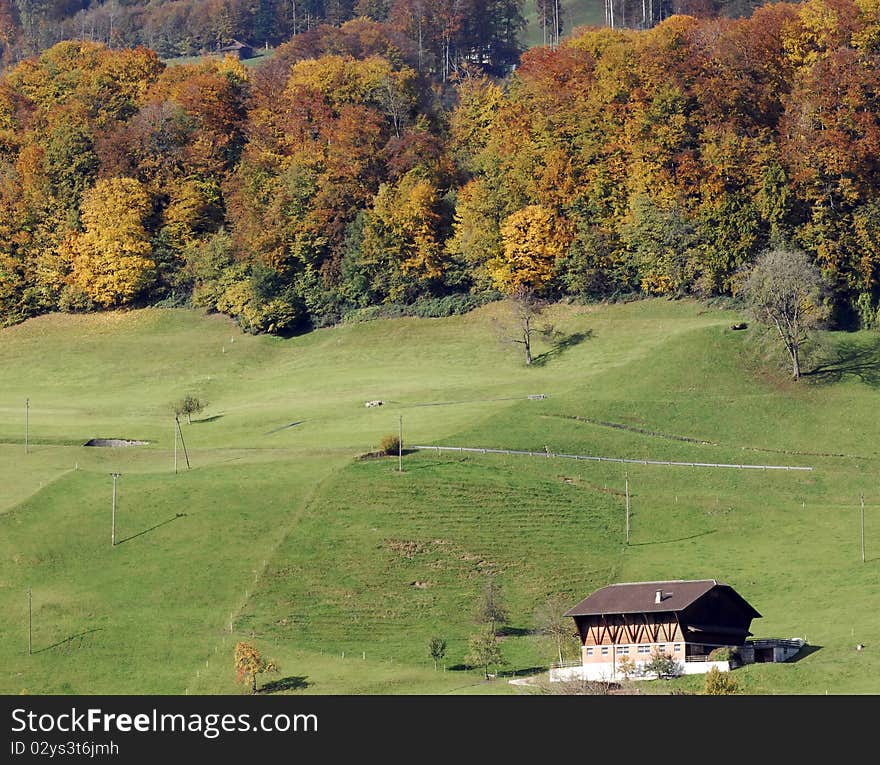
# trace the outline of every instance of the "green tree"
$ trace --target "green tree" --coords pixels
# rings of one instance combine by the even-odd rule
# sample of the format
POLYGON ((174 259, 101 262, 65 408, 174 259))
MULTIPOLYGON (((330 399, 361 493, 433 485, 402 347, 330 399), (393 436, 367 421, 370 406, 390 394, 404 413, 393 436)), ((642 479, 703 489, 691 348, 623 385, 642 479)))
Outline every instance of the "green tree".
POLYGON ((680 664, 667 654, 660 654, 656 651, 649 662, 645 663, 643 669, 648 674, 655 674, 658 680, 665 677, 672 677, 680 674, 680 664))
POLYGON ((500 645, 496 636, 492 629, 474 634, 469 640, 468 651, 464 659, 469 665, 483 667, 485 678, 489 680, 489 667, 493 665, 502 665, 506 663, 501 651, 500 645))
POLYGON ((252 695, 257 693, 257 675, 269 672, 278 672, 279 668, 275 662, 262 656, 261 652, 252 644, 244 641, 237 643, 234 650, 234 664, 236 671, 237 681, 242 684, 250 684, 252 695))
POLYGON ((438 663, 441 660, 446 656, 446 640, 439 637, 433 637, 429 640, 428 647, 428 652, 434 663, 435 672, 436 671, 438 663))
POLYGON ((827 316, 827 309, 822 299, 823 281, 820 270, 803 251, 777 247, 766 251, 758 258, 753 268, 741 277, 740 292, 748 303, 757 320, 767 326, 775 329, 791 361, 792 375, 796 381, 801 375, 801 351, 810 334, 827 316))
POLYGON ((184 398, 180 400, 173 405, 174 412, 176 416, 186 415, 188 424, 191 424, 191 416, 204 410, 207 404, 197 397, 192 394, 187 394, 184 398))

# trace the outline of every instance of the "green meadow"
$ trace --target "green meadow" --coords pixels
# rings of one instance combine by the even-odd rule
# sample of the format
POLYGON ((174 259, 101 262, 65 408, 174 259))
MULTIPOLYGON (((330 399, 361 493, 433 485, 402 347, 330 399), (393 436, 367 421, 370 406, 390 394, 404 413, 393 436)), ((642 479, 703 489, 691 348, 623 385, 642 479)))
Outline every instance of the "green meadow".
MULTIPOLYGON (((729 328, 743 318, 732 311, 688 301, 653 300, 601 306, 556 305, 549 316, 566 339, 555 346, 538 343, 536 364, 526 367, 516 347, 498 342, 502 303, 446 320, 406 318, 345 325, 286 339, 242 334, 228 318, 182 309, 43 316, 0 333, 0 694, 247 693, 235 680, 231 656, 236 641, 249 640, 280 665, 280 672, 259 678, 268 693, 529 693, 505 680, 546 672, 556 650, 537 629, 536 611, 549 596, 562 593, 572 605, 600 586, 617 581, 714 578, 734 586, 764 616, 751 624, 756 637, 805 637, 810 647, 793 663, 753 665, 734 672, 743 692, 758 694, 874 694, 880 692, 880 652, 871 637, 880 631, 880 521, 876 334, 826 333, 823 370, 795 384, 753 350, 750 333, 729 328), (506 662, 490 681, 464 663, 476 603, 489 575, 500 584, 511 617, 501 643, 506 662), (173 402, 188 392, 208 402, 189 424, 182 418, 175 474, 173 402), (645 464, 646 460, 813 467, 812 471, 686 467, 645 464), (533 450, 541 457, 416 450, 418 444, 533 450), (403 473, 396 458, 368 456, 403 423, 403 473), (436 671, 425 647, 432 635, 447 639, 447 655, 436 671), (82 446, 91 438, 145 440, 147 445, 110 448, 82 446), (630 464, 564 459, 562 453, 631 459, 630 464), (111 545, 112 472, 117 472, 116 546, 111 545), (866 561, 861 560, 859 496, 865 494, 866 561), (631 495, 631 538, 625 543, 625 480, 631 495), (28 654, 28 590, 32 593, 32 646, 28 654)), ((699 691, 701 677, 641 684, 644 692, 699 691)))

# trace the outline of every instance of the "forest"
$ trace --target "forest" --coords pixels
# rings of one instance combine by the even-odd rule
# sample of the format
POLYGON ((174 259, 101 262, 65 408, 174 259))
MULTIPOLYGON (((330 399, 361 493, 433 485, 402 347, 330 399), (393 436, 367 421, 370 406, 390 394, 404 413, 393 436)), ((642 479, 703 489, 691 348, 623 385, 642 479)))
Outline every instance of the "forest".
POLYGON ((554 45, 526 50, 506 75, 518 20, 501 13, 476 47, 455 47, 447 35, 414 37, 395 25, 362 17, 297 34, 260 67, 246 68, 232 57, 168 66, 148 47, 114 48, 95 41, 64 41, 7 69, 0 79, 0 323, 11 324, 50 311, 83 311, 153 304, 200 306, 234 316, 247 331, 285 333, 381 314, 446 315, 524 288, 549 299, 602 300, 648 295, 711 297, 736 293, 737 275, 768 247, 779 245, 806 252, 824 273, 833 323, 873 328, 878 320, 880 253, 880 109, 880 0, 812 0, 767 5, 740 19, 674 14, 649 29, 583 28, 554 45))

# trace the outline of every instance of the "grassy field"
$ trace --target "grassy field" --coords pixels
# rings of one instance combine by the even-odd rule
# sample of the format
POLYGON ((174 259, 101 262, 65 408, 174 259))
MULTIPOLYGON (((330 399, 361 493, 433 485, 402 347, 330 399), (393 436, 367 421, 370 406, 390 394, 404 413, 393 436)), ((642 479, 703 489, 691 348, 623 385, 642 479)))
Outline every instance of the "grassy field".
MULTIPOLYGON (((563 18, 564 26, 563 37, 570 35, 575 28, 582 26, 604 26, 604 8, 600 0, 562 0, 563 18)), ((540 21, 534 0, 527 0, 524 6, 524 16, 526 20, 526 25, 521 35, 524 45, 530 47, 543 44, 543 39, 540 21)))
MULTIPOLYGON (((235 641, 250 638, 282 668, 265 680, 276 693, 523 693, 523 689, 462 666, 475 603, 489 573, 500 582, 510 613, 500 676, 525 675, 546 670, 555 650, 536 630, 535 611, 549 595, 563 592, 572 604, 606 582, 711 577, 730 583, 764 615, 751 626, 756 636, 805 637, 815 649, 793 664, 744 667, 735 674, 749 694, 880 693, 880 664, 869 637, 880 628, 880 530, 878 524, 877 343, 875 334, 828 335, 825 372, 796 384, 756 360, 746 333, 729 330, 738 315, 687 301, 655 300, 606 306, 555 306, 552 318, 569 339, 561 348, 541 346, 533 367, 495 339, 502 304, 450 319, 398 319, 343 326, 289 339, 243 335, 224 317, 179 309, 42 317, 0 332, 0 583, 1 693, 240 693, 230 664, 235 641), (716 469, 424 451, 406 453, 401 474, 395 458, 358 459, 396 429, 402 416, 405 444, 476 446, 659 460, 813 466, 813 472, 716 469), (181 447, 174 474, 172 402, 189 391, 208 401, 208 408, 182 429, 192 470, 187 470, 181 447), (425 648, 435 634, 449 643, 445 665, 435 672, 425 648), (143 439, 147 446, 123 448, 83 447, 88 438, 143 439), (112 472, 119 472, 116 547, 110 546, 112 472), (624 542, 624 475, 629 478, 633 510, 630 544, 624 542), (867 562, 860 561, 859 498, 865 491, 867 562), (33 655, 27 653, 27 589, 33 592, 33 655), (25 399, 30 399, 28 454, 24 449, 25 399)), ((700 678, 643 684, 645 691, 698 690, 700 678)))

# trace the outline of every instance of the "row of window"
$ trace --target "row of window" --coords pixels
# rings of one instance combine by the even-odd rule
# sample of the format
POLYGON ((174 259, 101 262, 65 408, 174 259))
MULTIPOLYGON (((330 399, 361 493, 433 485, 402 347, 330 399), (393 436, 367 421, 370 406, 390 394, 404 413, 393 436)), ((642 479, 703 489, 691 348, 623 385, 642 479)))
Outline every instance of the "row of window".
MULTIPOLYGON (((656 646, 652 645, 642 645, 634 646, 637 650, 637 654, 651 654, 655 648, 661 654, 666 651, 666 644, 657 644, 656 646)), ((618 645, 615 652, 619 655, 629 655, 631 645, 618 645)), ((605 656, 609 654, 610 646, 601 646, 601 655, 605 656)), ((681 644, 674 644, 672 649, 675 654, 681 651, 681 644)), ((587 656, 593 656, 595 647, 587 647, 587 656)))

